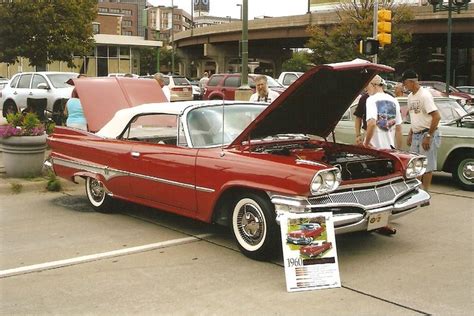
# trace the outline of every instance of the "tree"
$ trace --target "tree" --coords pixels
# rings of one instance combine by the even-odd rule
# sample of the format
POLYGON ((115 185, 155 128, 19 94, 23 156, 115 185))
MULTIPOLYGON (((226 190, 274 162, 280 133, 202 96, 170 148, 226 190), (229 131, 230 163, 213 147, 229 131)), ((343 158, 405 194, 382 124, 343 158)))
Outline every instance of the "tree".
POLYGON ((139 49, 140 57, 140 74, 153 74, 157 72, 157 55, 156 53, 157 49, 155 48, 145 47, 147 48, 141 48, 139 49))
POLYGON ((30 65, 42 67, 54 61, 66 61, 69 67, 73 67, 73 55, 80 56, 85 56, 94 48, 94 42, 92 28, 92 23, 97 15, 97 0, 39 0, 35 1, 23 0, 15 0, 8 3, 0 4, 0 62, 13 63, 17 61, 19 57, 29 58, 30 65))
MULTIPOLYGON (((172 49, 165 47, 161 48, 160 49, 160 70, 164 68, 168 70, 170 72, 172 72, 171 68, 173 51, 172 49)), ((175 69, 174 69, 176 72, 177 64, 181 62, 181 58, 176 53, 176 49, 174 52, 174 59, 175 69)))
MULTIPOLYGON (((158 72, 156 59, 157 57, 156 48, 141 48, 140 51, 140 73, 145 74, 145 73, 152 74, 158 72)), ((171 72, 172 54, 172 50, 166 47, 160 48, 160 72, 171 72)), ((175 65, 175 69, 178 68, 178 63, 180 63, 181 59, 179 55, 177 55, 175 50, 174 59, 175 65)))
MULTIPOLYGON (((339 6, 341 7, 337 11, 340 21, 340 23, 326 28, 317 26, 311 26, 308 30, 310 33, 310 39, 305 46, 313 50, 312 61, 317 64, 329 63, 350 60, 357 58, 366 58, 366 56, 360 54, 358 48, 358 43, 360 39, 364 39, 373 36, 373 16, 374 0, 344 0, 339 6)), ((382 0, 379 5, 379 9, 384 8, 392 11, 392 43, 379 51, 378 57, 380 63, 395 66, 400 56, 404 54, 406 44, 411 41, 411 34, 402 26, 413 18, 410 8, 403 4, 395 4, 390 0, 382 0)))
POLYGON ((304 72, 308 70, 311 66, 311 58, 309 53, 304 51, 299 51, 297 52, 293 52, 292 57, 284 62, 282 65, 282 71, 299 71, 304 72))

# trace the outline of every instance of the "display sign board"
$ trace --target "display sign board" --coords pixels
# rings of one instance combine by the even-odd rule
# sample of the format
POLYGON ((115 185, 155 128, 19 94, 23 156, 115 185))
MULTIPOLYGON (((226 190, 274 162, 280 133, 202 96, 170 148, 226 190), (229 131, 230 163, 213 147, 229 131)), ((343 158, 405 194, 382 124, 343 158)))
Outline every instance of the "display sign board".
POLYGON ((194 11, 205 12, 209 13, 210 9, 210 5, 209 0, 194 0, 194 11))
POLYGON ((341 287, 337 255, 333 218, 330 212, 324 213, 312 213, 304 214, 286 213, 280 217, 284 264, 287 290, 288 292, 341 287))

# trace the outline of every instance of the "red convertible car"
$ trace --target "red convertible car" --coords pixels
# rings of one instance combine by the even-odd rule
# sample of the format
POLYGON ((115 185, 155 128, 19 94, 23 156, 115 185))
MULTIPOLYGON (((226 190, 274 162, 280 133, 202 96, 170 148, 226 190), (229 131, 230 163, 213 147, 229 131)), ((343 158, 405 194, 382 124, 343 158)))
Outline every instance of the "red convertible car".
POLYGON ((333 243, 324 241, 321 244, 317 243, 304 246, 300 248, 300 254, 311 258, 315 257, 319 255, 332 248, 332 244, 333 243))
POLYGON ((316 223, 304 223, 300 225, 299 230, 290 231, 287 235, 287 242, 290 243, 297 244, 295 245, 302 244, 307 245, 311 243, 314 239, 318 237, 323 233, 325 229, 320 224, 316 223))
POLYGON ((271 257, 281 245, 279 217, 287 212, 333 212, 336 233, 343 233, 377 229, 368 222, 373 216, 383 214, 380 225, 405 215, 429 203, 430 195, 420 188, 418 177, 425 172, 426 157, 392 150, 380 150, 344 145, 328 139, 336 124, 354 99, 377 73, 394 70, 389 67, 360 60, 317 66, 306 73, 270 104, 235 101, 194 101, 166 103, 158 85, 152 80, 124 78, 83 78, 73 80, 88 122, 89 132, 58 126, 48 140, 52 153, 47 163, 58 176, 74 181, 78 177, 84 178, 87 197, 95 210, 113 213, 116 200, 126 200, 206 222, 211 222, 230 226, 239 248, 248 257, 261 260, 271 257))

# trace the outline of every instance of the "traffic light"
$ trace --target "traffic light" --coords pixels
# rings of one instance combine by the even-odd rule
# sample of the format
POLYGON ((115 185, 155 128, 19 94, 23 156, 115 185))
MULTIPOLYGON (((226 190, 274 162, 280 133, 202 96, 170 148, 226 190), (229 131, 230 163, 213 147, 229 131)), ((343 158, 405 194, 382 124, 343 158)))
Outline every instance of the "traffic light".
POLYGON ((375 39, 369 38, 365 39, 367 40, 360 40, 359 43, 359 50, 360 54, 369 55, 375 55, 378 53, 379 47, 379 41, 375 39))
POLYGON ((377 38, 381 46, 383 47, 384 45, 391 44, 391 12, 390 10, 382 9, 383 10, 378 10, 378 20, 377 27, 378 31, 377 38))

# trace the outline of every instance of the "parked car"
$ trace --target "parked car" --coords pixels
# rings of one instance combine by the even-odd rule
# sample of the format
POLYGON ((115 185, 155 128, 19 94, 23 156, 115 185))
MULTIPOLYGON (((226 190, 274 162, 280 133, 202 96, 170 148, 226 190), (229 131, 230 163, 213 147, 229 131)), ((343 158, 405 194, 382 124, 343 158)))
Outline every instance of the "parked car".
POLYGON ((194 80, 190 78, 186 77, 186 78, 190 83, 192 86, 192 87, 193 100, 200 100, 202 99, 202 95, 201 90, 199 83, 199 80, 195 79, 194 80))
POLYGON ((7 113, 20 111, 27 107, 27 98, 40 99, 46 99, 47 104, 46 109, 53 113, 53 118, 56 116, 61 116, 64 108, 65 102, 70 98, 73 87, 67 83, 70 79, 78 77, 79 73, 65 72, 25 72, 14 75, 7 86, 0 91, 1 103, 4 117, 7 113))
MULTIPOLYGON (((456 183, 465 190, 474 191, 474 113, 468 114, 457 102, 450 98, 438 97, 433 98, 440 113, 441 119, 439 126, 441 141, 437 157, 437 167, 439 171, 451 173, 456 183)), ((357 103, 354 103, 345 113, 335 129, 335 134, 336 140, 349 144, 354 143, 355 137, 354 121, 355 119, 354 113, 357 103)), ((410 129, 410 120, 408 115, 407 98, 398 98, 404 123, 402 127, 403 140, 402 142, 404 150, 410 150, 406 144, 406 138, 410 129)))
POLYGON ((0 90, 1 90, 7 85, 9 81, 8 78, 2 77, 0 75, 0 90))
POLYGON ((380 227, 429 203, 430 195, 420 188, 420 181, 416 178, 424 173, 425 157, 405 152, 372 149, 340 144, 326 140, 339 119, 365 84, 381 71, 394 71, 390 67, 359 60, 349 62, 319 66, 308 71, 271 104, 242 101, 219 101, 164 102, 164 94, 150 86, 158 83, 145 79, 141 85, 120 84, 125 78, 102 79, 88 78, 74 81, 79 96, 86 95, 82 103, 89 128, 93 133, 60 126, 47 138, 52 153, 46 164, 60 177, 73 180, 77 177, 84 177, 87 198, 94 209, 103 212, 114 212, 116 200, 125 200, 206 222, 211 222, 229 226, 241 252, 251 258, 262 260, 271 257, 282 244, 278 216, 286 212, 334 212, 335 233, 373 230, 379 227, 367 225, 372 217, 385 213, 386 222, 379 222, 380 227))
MULTIPOLYGON (((235 100, 235 92, 241 85, 241 75, 237 73, 233 73, 231 74, 213 74, 210 78, 205 89, 203 100, 235 100)), ((267 82, 268 88, 281 94, 285 89, 285 88, 272 78, 267 75, 267 82)), ((253 74, 248 74, 248 83, 252 90, 255 94, 255 78, 259 75, 253 74)))
MULTIPOLYGON (((460 97, 465 99, 465 105, 470 106, 474 106, 474 96, 470 94, 463 92, 459 91, 459 90, 451 86, 449 86, 449 95, 460 97)), ((438 81, 419 81, 420 85, 424 86, 431 87, 439 91, 446 93, 446 83, 438 81)))
POLYGON ((467 93, 471 95, 474 95, 474 86, 458 86, 455 88, 462 92, 467 93))
POLYGON ((279 76, 277 80, 277 82, 281 84, 282 86, 287 87, 291 85, 294 82, 300 77, 303 75, 303 72, 282 72, 279 76))
POLYGON ((191 84, 186 77, 175 75, 164 75, 163 77, 166 85, 169 87, 171 94, 171 101, 186 101, 193 100, 193 88, 191 84))
POLYGON ((304 223, 300 225, 299 230, 290 231, 287 235, 287 242, 292 243, 297 245, 302 244, 306 245, 310 244, 313 240, 321 235, 326 229, 318 223, 304 223))
POLYGON ((307 257, 312 258, 322 255, 324 252, 332 248, 332 243, 330 242, 324 241, 320 243, 313 243, 306 246, 301 247, 300 250, 300 254, 307 257))
POLYGON ((126 77, 139 78, 140 76, 135 74, 127 73, 110 73, 109 72, 108 77, 126 77))

